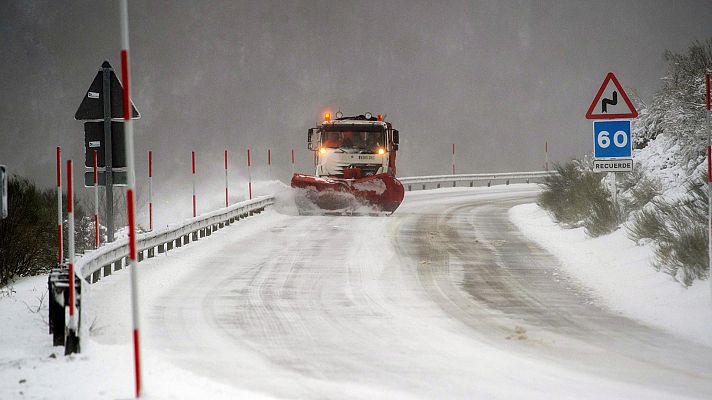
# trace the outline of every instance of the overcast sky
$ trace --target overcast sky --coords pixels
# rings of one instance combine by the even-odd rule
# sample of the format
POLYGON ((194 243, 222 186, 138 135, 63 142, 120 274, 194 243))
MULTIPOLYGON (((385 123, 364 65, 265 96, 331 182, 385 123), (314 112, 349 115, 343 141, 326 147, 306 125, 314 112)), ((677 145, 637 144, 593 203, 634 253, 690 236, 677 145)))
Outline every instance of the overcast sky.
MULTIPOLYGON (((583 116, 606 72, 614 70, 623 85, 649 100, 665 71, 664 50, 684 51, 693 40, 712 37, 712 1, 606 1, 342 1, 143 1, 129 2, 135 104, 143 116, 136 126, 137 168, 145 170, 147 149, 155 150, 157 178, 179 186, 189 178, 189 151, 196 150, 202 179, 222 179, 221 149, 231 149, 235 169, 242 166, 246 146, 254 148, 257 165, 266 162, 266 146, 273 146, 274 175, 288 182, 290 149, 297 148, 298 170, 309 171, 311 159, 305 147, 306 131, 325 109, 340 109, 347 114, 382 113, 401 131, 402 146, 398 156, 400 176, 449 173, 451 143, 457 143, 458 172, 537 170, 543 167, 545 140, 549 140, 551 160, 564 160, 591 152, 590 123, 583 116)), ((73 115, 104 58, 118 69, 120 45, 117 1, 2 1, 0 8, 0 47, 3 57, 0 73, 0 161, 13 172, 30 177, 45 187, 54 183, 54 147, 61 144, 67 156, 83 160, 83 128, 73 115)))

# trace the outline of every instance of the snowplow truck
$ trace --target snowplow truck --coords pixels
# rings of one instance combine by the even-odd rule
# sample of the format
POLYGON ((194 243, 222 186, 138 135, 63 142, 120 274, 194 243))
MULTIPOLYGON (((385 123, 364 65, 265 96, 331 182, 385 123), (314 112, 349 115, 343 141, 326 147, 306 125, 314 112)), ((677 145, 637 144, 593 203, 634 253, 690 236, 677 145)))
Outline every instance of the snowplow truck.
POLYGON ((383 212, 390 213, 394 212, 402 202, 404 195, 404 187, 396 178, 396 154, 399 143, 399 131, 394 129, 390 122, 384 121, 381 115, 374 117, 369 113, 356 116, 346 117, 338 113, 332 121, 331 114, 326 112, 322 124, 308 130, 308 149, 314 152, 315 175, 294 174, 291 181, 291 186, 299 190, 297 205, 301 213, 307 214, 311 211, 324 210, 332 212, 355 213, 383 212))

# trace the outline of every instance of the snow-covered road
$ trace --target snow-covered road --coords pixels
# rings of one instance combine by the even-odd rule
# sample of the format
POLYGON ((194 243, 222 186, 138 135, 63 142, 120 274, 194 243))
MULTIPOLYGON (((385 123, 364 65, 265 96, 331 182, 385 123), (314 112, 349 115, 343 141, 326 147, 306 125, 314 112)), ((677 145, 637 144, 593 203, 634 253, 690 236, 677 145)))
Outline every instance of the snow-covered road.
MULTIPOLYGON (((142 292, 144 305, 144 339, 149 367, 153 356, 225 385, 280 398, 624 398, 712 398, 712 349, 643 325, 602 308, 581 286, 558 269, 558 260, 522 236, 508 220, 507 212, 512 206, 534 201, 538 189, 532 184, 504 187, 408 192, 404 205, 390 218, 369 217, 289 216, 273 211, 217 232, 211 237, 158 259, 160 270, 149 272, 142 292)), ((97 342, 123 342, 111 333, 122 322, 106 314, 95 321, 97 342)), ((108 280, 95 290, 97 302, 109 302, 112 285, 108 280)), ((126 313, 126 305, 113 305, 113 312, 126 313)))

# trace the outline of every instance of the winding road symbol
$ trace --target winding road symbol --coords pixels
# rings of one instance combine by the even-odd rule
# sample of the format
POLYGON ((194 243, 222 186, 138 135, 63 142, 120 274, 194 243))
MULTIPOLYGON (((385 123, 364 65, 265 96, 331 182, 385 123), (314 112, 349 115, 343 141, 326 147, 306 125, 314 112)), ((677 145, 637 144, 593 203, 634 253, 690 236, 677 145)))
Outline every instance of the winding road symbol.
POLYGON ((609 72, 598 90, 586 113, 585 118, 592 120, 603 120, 626 119, 636 118, 638 113, 633 104, 613 72, 609 72), (612 92, 611 98, 605 98, 603 94, 612 92), (615 106, 618 105, 618 110, 608 106, 615 106), (597 108, 600 103, 600 111, 596 112, 597 108), (619 96, 622 104, 618 104, 619 96), (607 88, 612 84, 610 89, 607 88))
POLYGON ((610 105, 616 105, 618 101, 617 100, 617 91, 613 91, 612 95, 612 99, 604 98, 602 99, 601 104, 602 111, 603 113, 607 113, 607 106, 610 105))

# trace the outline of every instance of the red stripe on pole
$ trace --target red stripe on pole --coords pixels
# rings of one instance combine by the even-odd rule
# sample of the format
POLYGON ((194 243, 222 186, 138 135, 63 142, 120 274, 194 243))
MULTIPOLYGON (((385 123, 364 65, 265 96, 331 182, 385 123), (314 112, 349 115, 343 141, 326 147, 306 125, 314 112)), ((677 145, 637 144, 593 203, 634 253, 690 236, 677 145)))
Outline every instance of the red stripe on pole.
POLYGON ((293 165, 295 161, 294 150, 293 148, 291 151, 291 161, 293 165))
POLYGON ((249 168, 251 165, 250 149, 248 147, 247 152, 247 162, 249 168))
POLYGON ((134 329, 133 332, 134 357, 135 377, 135 384, 136 398, 140 397, 141 383, 140 365, 139 348, 140 350, 139 341, 139 334, 137 329, 134 329))
POLYGON ((134 200, 134 193, 133 189, 127 189, 127 208, 128 214, 129 236, 129 258, 132 260, 136 260, 136 236, 135 223, 134 200))
POLYGON ((56 149, 56 162, 57 166, 56 177, 56 184, 58 188, 61 187, 61 150, 59 146, 56 149))
POLYGON ((130 89, 129 78, 128 55, 128 51, 125 49, 121 51, 122 74, 123 90, 123 108, 124 120, 128 120, 131 118, 130 101, 130 89))
POLYGON ((268 165, 271 165, 271 151, 269 147, 268 150, 268 165))
POLYGON ((249 199, 251 200, 252 198, 252 189, 251 180, 248 184, 249 199))
POLYGON ((68 160, 67 163, 67 212, 69 213, 73 212, 73 188, 72 165, 72 160, 68 160))
POLYGON ((193 151, 191 152, 192 166, 192 173, 195 174, 195 152, 193 151))
POLYGON ((711 111, 711 99, 710 94, 711 78, 711 74, 707 73, 709 74, 706 74, 706 107, 708 112, 711 111))
POLYGON ((152 152, 150 149, 148 152, 148 157, 149 165, 148 174, 149 178, 152 177, 152 152))
POLYGON ((224 150, 224 167, 226 171, 228 168, 228 151, 226 150, 224 150))
POLYGON ((708 183, 712 183, 712 146, 709 146, 708 144, 708 153, 707 151, 708 159, 708 183))

